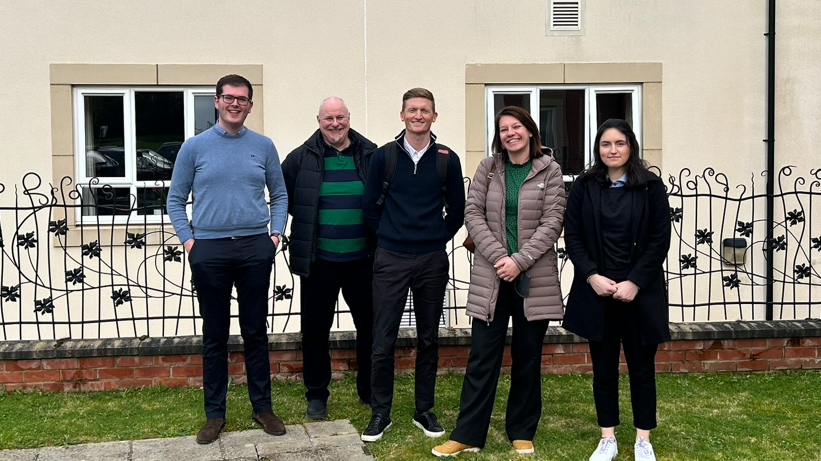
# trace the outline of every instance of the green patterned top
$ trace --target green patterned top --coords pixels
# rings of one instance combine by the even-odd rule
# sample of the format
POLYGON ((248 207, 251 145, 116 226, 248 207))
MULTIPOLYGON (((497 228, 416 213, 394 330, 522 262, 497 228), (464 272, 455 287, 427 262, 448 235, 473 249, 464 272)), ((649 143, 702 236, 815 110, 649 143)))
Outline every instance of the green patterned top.
POLYGON ((532 160, 529 160, 523 164, 515 164, 508 160, 505 166, 505 224, 507 240, 507 246, 508 254, 511 255, 518 252, 518 198, 520 189, 531 169, 532 160))

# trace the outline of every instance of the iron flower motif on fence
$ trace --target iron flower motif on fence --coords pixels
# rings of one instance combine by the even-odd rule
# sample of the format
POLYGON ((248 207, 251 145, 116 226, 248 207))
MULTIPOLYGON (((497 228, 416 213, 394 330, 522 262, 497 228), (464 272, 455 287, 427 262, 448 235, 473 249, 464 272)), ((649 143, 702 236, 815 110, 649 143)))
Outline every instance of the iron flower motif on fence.
POLYGON ((166 246, 164 253, 164 260, 167 261, 181 262, 181 256, 182 252, 179 250, 177 246, 166 246))
POLYGON ((728 276, 722 277, 725 287, 729 287, 731 289, 737 289, 740 285, 740 281, 736 273, 733 273, 728 276))
POLYGON ((801 222, 804 222, 804 211, 793 210, 793 211, 787 213, 786 219, 790 226, 794 226, 801 222))
POLYGON ((25 249, 33 248, 37 245, 37 240, 34 232, 29 232, 24 235, 17 235, 17 244, 25 249))
POLYGON ((812 247, 811 248, 816 250, 821 251, 821 236, 817 237, 819 238, 813 238, 811 239, 812 243, 812 247))
POLYGON ((289 239, 286 235, 281 235, 282 249, 283 252, 288 251, 289 247, 290 240, 289 239))
POLYGON ((102 249, 96 240, 87 244, 83 244, 81 248, 82 248, 82 252, 83 256, 87 256, 92 260, 95 256, 99 258, 101 254, 102 249))
POLYGON ((785 236, 778 236, 777 238, 773 238, 769 240, 769 244, 772 249, 777 252, 782 251, 787 249, 787 242, 785 236))
POLYGON ((124 243, 132 248, 140 249, 146 244, 145 239, 146 234, 142 233, 127 233, 127 239, 124 243))
POLYGON ((0 287, 0 297, 2 297, 4 301, 9 302, 16 302, 20 294, 19 290, 20 288, 20 284, 13 286, 4 286, 0 287))
POLYGON ((809 279, 811 275, 811 267, 803 263, 795 266, 794 272, 797 279, 802 279, 806 278, 809 279))
POLYGON ((693 256, 688 253, 688 254, 680 256, 680 262, 682 270, 692 268, 694 269, 698 267, 696 264, 697 256, 693 256))
POLYGON ((115 307, 123 304, 127 302, 131 301, 130 290, 124 290, 121 288, 115 291, 112 291, 111 299, 113 300, 115 307))
POLYGON ((66 235, 68 231, 68 227, 67 224, 66 219, 62 219, 57 221, 49 221, 49 226, 48 231, 57 235, 66 235))
POLYGON ((292 299, 292 289, 288 288, 284 285, 276 285, 275 288, 275 300, 280 301, 284 299, 292 299))
POLYGON ((696 244, 707 244, 709 245, 713 243, 712 237, 714 232, 707 229, 698 229, 695 235, 696 239, 696 244))
POLYGON ((567 260, 569 257, 565 248, 563 247, 557 249, 557 257, 562 260, 567 260))
POLYGON ((54 307, 52 297, 48 297, 41 300, 35 300, 35 307, 34 311, 43 314, 49 314, 53 313, 54 307))
POLYGON ((681 222, 681 221, 683 217, 683 212, 682 208, 678 207, 674 208, 671 207, 670 210, 671 221, 674 222, 681 222))
POLYGON ((82 266, 71 270, 65 271, 66 279, 66 283, 72 283, 73 286, 78 283, 82 284, 86 276, 84 275, 82 266))
POLYGON ((738 221, 736 230, 741 236, 748 237, 752 235, 753 228, 753 224, 750 222, 746 222, 738 221))

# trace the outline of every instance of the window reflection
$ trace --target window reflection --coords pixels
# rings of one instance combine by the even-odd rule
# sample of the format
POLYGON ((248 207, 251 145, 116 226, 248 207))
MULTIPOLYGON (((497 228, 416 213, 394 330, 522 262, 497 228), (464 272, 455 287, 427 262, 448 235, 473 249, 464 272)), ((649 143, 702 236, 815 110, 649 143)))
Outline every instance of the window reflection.
POLYGON ((87 187, 82 189, 82 216, 102 216, 127 215, 131 213, 130 188, 115 188, 87 187))
POLYGON ((184 98, 182 92, 136 92, 134 96, 135 112, 136 147, 136 179, 140 181, 161 180, 170 180, 176 155, 173 147, 184 140, 184 98), (161 149, 166 155, 161 154, 161 149))
POLYGON ((162 215, 167 213, 165 205, 168 193, 168 187, 148 187, 144 188, 137 188, 137 215, 162 215))
POLYGON ((494 107, 497 113, 507 106, 518 106, 530 112, 530 93, 520 94, 514 94, 496 93, 494 96, 494 107))
POLYGON ((94 177, 125 177, 125 166, 122 148, 124 139, 123 99, 121 95, 112 95, 110 96, 84 96, 86 155, 85 154, 86 174, 89 178, 94 177))
POLYGON ((565 175, 575 175, 581 173, 585 166, 585 143, 584 139, 585 121, 585 90, 540 90, 540 124, 539 128, 542 138, 542 145, 553 148, 555 158, 565 175))
POLYGON ((214 97, 211 95, 198 95, 194 97, 195 115, 195 135, 207 130, 215 124, 217 119, 217 111, 214 105, 214 97))

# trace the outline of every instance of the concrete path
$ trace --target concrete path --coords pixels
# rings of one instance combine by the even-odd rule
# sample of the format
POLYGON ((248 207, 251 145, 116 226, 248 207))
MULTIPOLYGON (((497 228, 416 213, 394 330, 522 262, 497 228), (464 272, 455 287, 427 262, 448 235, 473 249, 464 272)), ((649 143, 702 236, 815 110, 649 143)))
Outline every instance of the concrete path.
POLYGON ((338 461, 346 460, 361 461, 374 459, 360 439, 360 435, 347 419, 286 426, 287 432, 284 436, 273 437, 260 430, 234 432, 222 432, 218 441, 208 445, 198 445, 194 436, 75 445, 66 448, 58 447, 18 450, 0 450, 0 461, 167 461, 185 461, 189 460, 208 461, 338 461))

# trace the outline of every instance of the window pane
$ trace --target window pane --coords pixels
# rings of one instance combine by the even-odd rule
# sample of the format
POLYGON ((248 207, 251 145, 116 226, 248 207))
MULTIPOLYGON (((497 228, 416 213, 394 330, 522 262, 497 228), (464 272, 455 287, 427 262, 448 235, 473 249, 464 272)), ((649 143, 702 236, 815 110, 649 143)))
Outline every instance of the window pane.
POLYGON ((125 168, 123 151, 124 139, 123 98, 120 94, 108 96, 84 96, 85 124, 85 172, 87 177, 125 177, 125 168))
POLYGON ((595 129, 602 125, 604 121, 612 118, 623 119, 633 126, 633 119, 632 96, 630 93, 601 93, 596 95, 597 125, 595 129))
POLYGON ((198 95, 194 97, 195 113, 195 135, 207 130, 215 124, 217 119, 217 111, 214 105, 214 97, 210 95, 198 95))
POLYGON ((137 180, 170 180, 175 156, 167 158, 158 152, 165 146, 164 152, 168 152, 184 140, 184 101, 182 92, 136 92, 135 99, 136 159, 137 180))
POLYGON ((158 215, 167 214, 165 205, 168 192, 168 188, 162 187, 149 187, 145 188, 137 188, 137 215, 158 215))
POLYGON ((585 126, 585 90, 540 90, 540 128, 542 145, 553 148, 555 158, 561 167, 563 174, 568 175, 581 173, 585 166, 584 138, 585 126))
POLYGON ((516 106, 521 107, 530 112, 530 93, 520 94, 510 94, 494 93, 494 112, 493 117, 506 106, 516 106))
POLYGON ((102 216, 125 215, 130 214, 130 188, 103 188, 97 187, 91 188, 87 187, 82 189, 82 216, 102 216))

